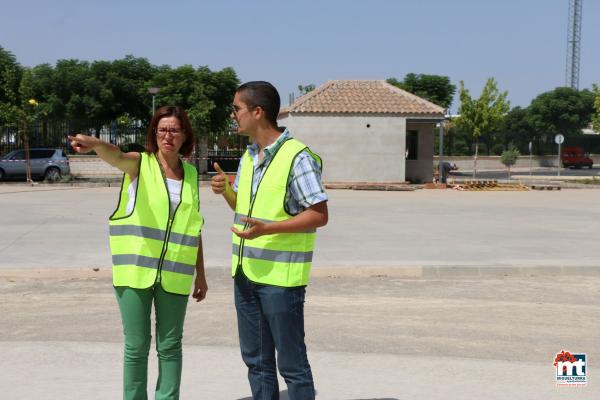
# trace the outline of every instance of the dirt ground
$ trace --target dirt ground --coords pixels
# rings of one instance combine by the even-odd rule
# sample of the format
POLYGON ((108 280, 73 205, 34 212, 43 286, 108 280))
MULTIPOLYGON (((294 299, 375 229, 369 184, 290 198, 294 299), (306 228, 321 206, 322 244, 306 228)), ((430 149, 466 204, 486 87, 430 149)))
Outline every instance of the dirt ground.
MULTIPOLYGON (((314 351, 428 355, 501 360, 513 360, 518 356, 536 362, 545 362, 562 349, 589 353, 590 360, 600 358, 600 273, 576 276, 564 275, 492 276, 460 279, 405 279, 379 274, 368 277, 346 277, 326 276, 314 278, 307 290, 306 315, 307 345, 314 351)), ((0 335, 4 341, 81 341, 122 342, 119 314, 109 276, 106 271, 0 271, 0 301, 2 312, 0 335)), ((189 344, 237 347, 237 334, 231 279, 224 270, 211 268, 208 272, 209 290, 207 299, 201 303, 189 302, 184 341, 189 344)))

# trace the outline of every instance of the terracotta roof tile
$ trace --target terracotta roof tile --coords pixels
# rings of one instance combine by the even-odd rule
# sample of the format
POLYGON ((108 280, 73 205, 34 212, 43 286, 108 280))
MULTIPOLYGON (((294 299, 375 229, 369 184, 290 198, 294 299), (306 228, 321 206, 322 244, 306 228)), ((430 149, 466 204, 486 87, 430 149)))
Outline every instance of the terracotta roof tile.
POLYGON ((392 114, 441 117, 445 114, 443 108, 417 96, 389 84, 382 80, 333 80, 300 97, 290 106, 282 109, 280 115, 291 113, 359 113, 392 114))

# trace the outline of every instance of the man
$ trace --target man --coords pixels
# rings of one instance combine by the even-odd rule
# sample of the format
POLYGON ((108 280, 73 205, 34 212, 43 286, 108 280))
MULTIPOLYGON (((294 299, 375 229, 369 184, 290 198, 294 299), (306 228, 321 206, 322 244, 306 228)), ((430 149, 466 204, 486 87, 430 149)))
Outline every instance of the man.
POLYGON ((314 385, 304 340, 304 309, 305 287, 308 283, 314 245, 316 228, 326 225, 328 219, 327 200, 321 181, 321 159, 303 144, 292 137, 287 129, 278 127, 277 121, 281 100, 276 89, 268 82, 256 81, 243 84, 237 90, 234 98, 232 116, 238 124, 238 133, 249 136, 251 143, 241 159, 233 188, 216 162, 214 166, 217 173, 211 183, 213 192, 222 195, 234 212, 232 269, 241 353, 248 370, 248 377, 254 399, 279 399, 277 368, 285 380, 290 400, 315 399, 314 385))
POLYGON ((458 167, 455 163, 451 162, 444 161, 442 164, 442 170, 443 174, 442 179, 442 183, 447 183, 447 180, 449 175, 451 171, 459 169, 458 168, 458 167))

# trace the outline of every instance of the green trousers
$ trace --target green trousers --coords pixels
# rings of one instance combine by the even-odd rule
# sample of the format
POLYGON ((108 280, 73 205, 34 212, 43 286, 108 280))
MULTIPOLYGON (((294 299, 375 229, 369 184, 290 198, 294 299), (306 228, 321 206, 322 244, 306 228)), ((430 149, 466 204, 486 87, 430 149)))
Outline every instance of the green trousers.
POLYGON ((159 282, 154 286, 147 289, 137 289, 126 287, 115 287, 122 320, 125 340, 124 349, 124 375, 123 400, 147 400, 147 377, 148 357, 151 341, 151 308, 154 301, 156 321, 156 345, 159 371, 155 395, 156 400, 170 400, 179 399, 179 395, 182 367, 182 336, 188 296, 167 293, 162 288, 159 282))

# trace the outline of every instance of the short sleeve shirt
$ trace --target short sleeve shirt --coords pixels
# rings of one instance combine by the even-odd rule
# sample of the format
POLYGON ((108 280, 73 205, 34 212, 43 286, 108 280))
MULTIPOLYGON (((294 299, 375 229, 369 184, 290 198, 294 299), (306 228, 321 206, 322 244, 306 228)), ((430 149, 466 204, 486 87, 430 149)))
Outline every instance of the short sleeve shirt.
MULTIPOLYGON (((292 215, 296 215, 313 205, 329 200, 321 183, 321 168, 310 154, 305 150, 298 154, 294 160, 292 169, 288 178, 288 190, 286 196, 285 204, 288 212, 292 215)), ((286 128, 276 141, 264 149, 262 162, 258 160, 259 150, 258 145, 254 143, 249 145, 247 149, 254 163, 254 172, 252 187, 252 197, 256 194, 257 187, 273 156, 284 142, 292 137, 286 128)), ((232 189, 237 193, 238 183, 243 161, 241 159, 232 189)))

